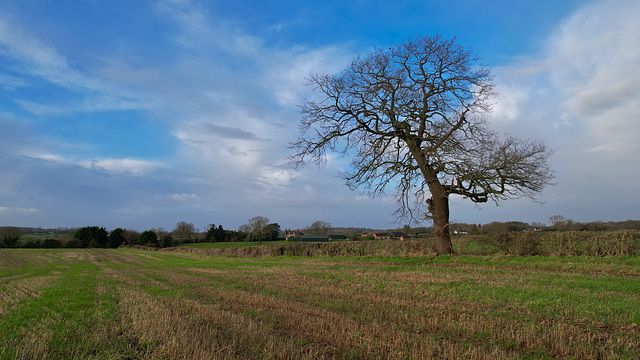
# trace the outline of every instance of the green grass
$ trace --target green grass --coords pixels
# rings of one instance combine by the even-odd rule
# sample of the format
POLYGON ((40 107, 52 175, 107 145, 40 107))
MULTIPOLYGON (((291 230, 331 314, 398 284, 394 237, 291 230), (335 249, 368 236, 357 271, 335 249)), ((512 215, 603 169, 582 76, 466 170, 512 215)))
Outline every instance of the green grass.
POLYGON ((0 251, 0 358, 78 359, 253 358, 419 358, 466 357, 520 359, 557 358, 610 358, 633 359, 640 357, 640 290, 640 259, 628 257, 617 258, 482 256, 444 256, 276 257, 256 258, 214 257, 189 253, 148 251, 134 249, 42 250, 14 249, 0 251))
POLYGON ((0 324, 0 334, 3 334, 0 358, 7 359, 30 357, 29 352, 34 349, 43 349, 35 354, 48 358, 59 359, 72 358, 81 358, 87 354, 92 354, 97 358, 113 358, 127 355, 126 346, 121 343, 127 339, 114 337, 107 333, 100 337, 85 336, 113 328, 119 317, 117 307, 118 297, 110 290, 114 284, 102 280, 98 277, 99 271, 94 264, 86 262, 67 264, 50 265, 25 271, 24 276, 35 277, 49 276, 55 272, 57 277, 44 287, 38 296, 23 300, 4 316, 0 324), (105 289, 98 293, 99 286, 105 289))

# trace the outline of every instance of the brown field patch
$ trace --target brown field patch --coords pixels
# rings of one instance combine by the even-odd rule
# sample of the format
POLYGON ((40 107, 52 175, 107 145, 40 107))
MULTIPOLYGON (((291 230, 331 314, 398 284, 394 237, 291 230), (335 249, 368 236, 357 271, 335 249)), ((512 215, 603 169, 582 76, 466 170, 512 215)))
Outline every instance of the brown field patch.
POLYGON ((51 285, 52 281, 57 278, 54 276, 43 276, 39 277, 15 278, 6 282, 0 282, 0 315, 1 315, 9 311, 17 304, 27 299, 39 296, 42 291, 51 285))

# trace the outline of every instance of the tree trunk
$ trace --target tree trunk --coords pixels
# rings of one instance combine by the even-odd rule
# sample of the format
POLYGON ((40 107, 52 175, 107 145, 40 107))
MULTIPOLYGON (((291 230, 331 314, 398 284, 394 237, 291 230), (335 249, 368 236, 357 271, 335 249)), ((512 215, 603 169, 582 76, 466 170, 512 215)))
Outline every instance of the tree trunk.
POLYGON ((438 180, 437 173, 426 161, 422 153, 418 144, 414 141, 406 141, 413 157, 416 161, 427 183, 431 197, 426 200, 429 212, 432 217, 434 224, 434 230, 435 238, 433 246, 433 250, 439 255, 452 254, 453 250, 449 229, 449 203, 448 194, 443 186, 438 180))
POLYGON ((449 202, 448 195, 438 189, 431 189, 432 198, 427 200, 428 208, 433 218, 435 239, 433 245, 433 249, 438 255, 453 254, 453 249, 451 241, 449 221, 449 202))

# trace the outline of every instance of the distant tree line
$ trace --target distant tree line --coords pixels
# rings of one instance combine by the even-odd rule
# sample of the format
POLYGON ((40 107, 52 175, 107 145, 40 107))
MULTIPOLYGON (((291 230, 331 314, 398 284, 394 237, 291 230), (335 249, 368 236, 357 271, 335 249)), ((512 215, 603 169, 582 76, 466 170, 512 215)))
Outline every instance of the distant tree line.
POLYGON ((23 228, 8 226, 0 227, 0 248, 117 248, 122 245, 129 246, 142 246, 160 248, 177 246, 183 244, 203 242, 270 241, 281 239, 282 235, 279 224, 269 222, 268 218, 258 216, 251 219, 237 231, 233 230, 225 230, 222 225, 210 224, 204 232, 199 232, 193 224, 184 221, 178 222, 172 231, 167 231, 161 228, 146 230, 141 232, 120 228, 116 228, 109 233, 105 227, 97 226, 89 226, 78 228, 58 228, 58 230, 37 228, 23 228), (46 236, 43 240, 35 237, 46 236))
MULTIPOLYGON (((39 228, 23 228, 11 226, 0 227, 0 248, 116 248, 122 245, 129 246, 134 245, 161 248, 178 246, 182 244, 202 242, 274 241, 284 238, 279 224, 271 222, 265 217, 257 216, 250 219, 237 230, 225 230, 222 225, 209 224, 205 231, 199 233, 193 224, 182 221, 178 223, 172 231, 167 231, 161 228, 140 231, 117 228, 109 232, 102 226, 90 226, 78 228, 59 228, 54 232, 39 228), (31 236, 48 236, 44 239, 26 238, 22 235, 31 236)), ((618 222, 577 222, 560 215, 554 215, 549 218, 549 225, 537 222, 529 223, 517 221, 495 222, 484 224, 452 223, 451 228, 452 233, 473 234, 491 234, 530 231, 560 232, 571 231, 607 231, 640 229, 640 220, 629 220, 618 222)), ((375 229, 355 228, 335 228, 325 221, 317 221, 301 230, 306 234, 313 235, 339 234, 348 235, 349 239, 358 240, 363 238, 358 235, 375 229)), ((417 238, 429 237, 433 235, 433 227, 410 227, 406 225, 395 230, 405 233, 417 238)))
POLYGON ((549 218, 549 225, 538 222, 529 223, 517 221, 499 222, 492 222, 484 225, 480 224, 453 223, 451 227, 452 231, 465 232, 471 234, 484 234, 514 232, 525 231, 607 231, 640 229, 640 220, 629 220, 618 222, 604 222, 600 221, 588 222, 579 222, 567 219, 560 215, 554 215, 549 218))
POLYGON ((17 227, 20 231, 22 235, 58 235, 73 234, 79 228, 69 227, 43 228, 42 227, 17 227))

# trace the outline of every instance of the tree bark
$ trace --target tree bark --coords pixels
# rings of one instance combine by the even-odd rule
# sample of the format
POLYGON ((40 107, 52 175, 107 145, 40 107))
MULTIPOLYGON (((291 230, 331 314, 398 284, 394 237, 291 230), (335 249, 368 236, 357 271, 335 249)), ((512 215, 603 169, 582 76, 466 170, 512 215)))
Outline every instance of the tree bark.
POLYGON ((453 250, 450 233, 449 218, 449 202, 448 195, 441 189, 441 185, 439 183, 434 186, 430 186, 432 197, 426 201, 433 220, 434 226, 434 231, 435 239, 433 245, 433 250, 439 255, 453 254, 453 250))

